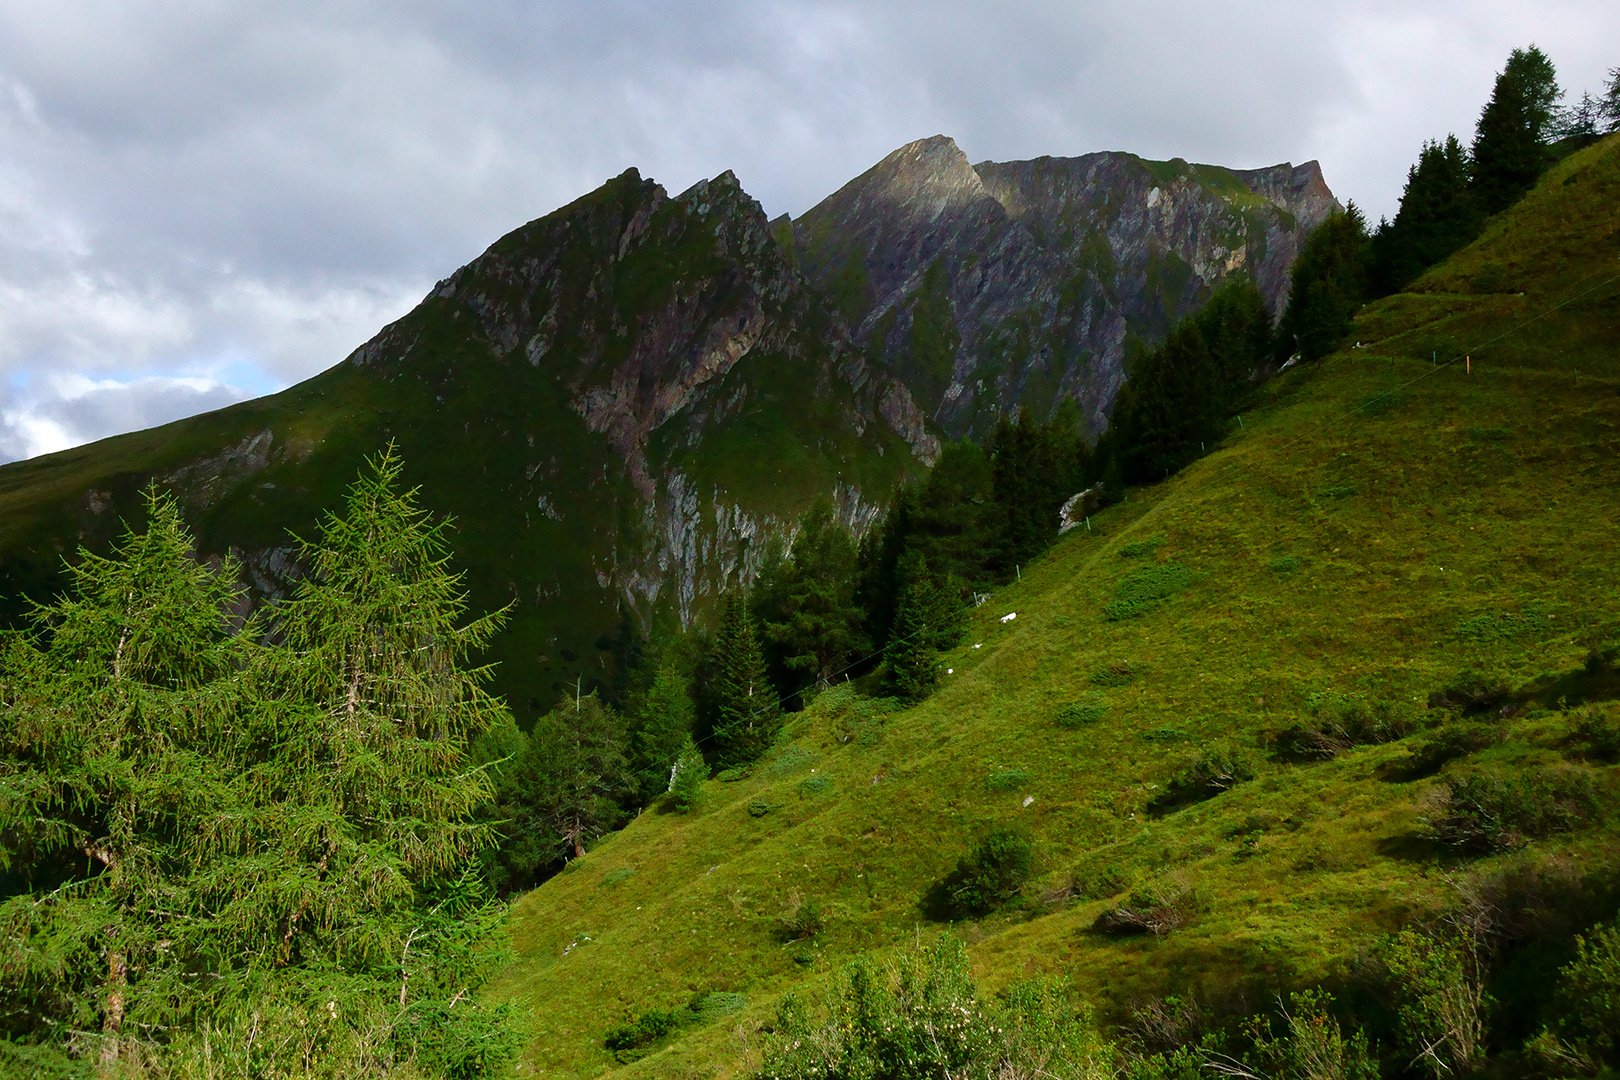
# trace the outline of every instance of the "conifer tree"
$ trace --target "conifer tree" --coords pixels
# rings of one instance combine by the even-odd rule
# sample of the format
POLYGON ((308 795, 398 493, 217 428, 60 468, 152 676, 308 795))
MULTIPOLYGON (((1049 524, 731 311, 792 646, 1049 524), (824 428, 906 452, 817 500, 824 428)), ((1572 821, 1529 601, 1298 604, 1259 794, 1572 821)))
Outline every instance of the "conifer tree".
POLYGON ((1288 303, 1278 327, 1278 351, 1281 356, 1295 354, 1307 361, 1322 357, 1339 345, 1350 331, 1365 294, 1368 239, 1363 217, 1352 202, 1344 212, 1331 215, 1310 234, 1293 268, 1288 303))
POLYGON ((856 574, 856 548, 848 530, 837 519, 830 501, 819 497, 801 516, 790 556, 762 574, 755 593, 765 637, 780 655, 782 666, 795 680, 828 680, 864 644, 861 639, 861 613, 855 602, 856 574))
POLYGON ((711 724, 716 760, 723 767, 742 765, 757 759, 768 748, 781 716, 776 693, 767 676, 766 667, 746 598, 736 593, 727 599, 711 659, 712 671, 713 720, 711 724))
POLYGON ((673 807, 680 812, 688 812, 697 807, 700 798, 701 784, 708 774, 707 766, 694 741, 688 736, 670 768, 667 789, 673 807))
POLYGON ((892 635, 885 652, 886 673, 883 684, 887 692, 909 703, 919 702, 931 692, 940 677, 939 652, 957 643, 963 630, 963 607, 948 584, 934 575, 925 559, 918 557, 909 561, 899 598, 892 635))
POLYGON ((1418 162, 1410 169, 1395 220, 1382 223, 1370 245, 1369 292, 1374 295, 1387 295, 1398 290, 1472 240, 1480 229, 1480 215, 1471 185, 1471 163, 1467 152, 1453 134, 1443 142, 1425 142, 1418 162))
POLYGON ((60 1030, 87 1033, 102 1066, 110 1067, 170 1020, 195 1016, 202 995, 183 971, 197 957, 216 956, 213 919, 191 874, 195 864, 213 858, 212 822, 241 811, 233 783, 243 749, 232 733, 241 702, 240 670, 248 657, 246 638, 233 636, 230 609, 239 594, 232 564, 211 572, 195 560, 174 499, 147 491, 148 530, 128 530, 108 558, 81 551, 68 596, 33 611, 33 633, 10 637, 0 658, 0 863, 27 890, 0 903, 0 974, 15 1034, 18 1015, 25 1019, 24 1041, 60 1030))
POLYGON ((633 766, 644 803, 667 789, 670 768, 691 738, 695 722, 695 709, 689 688, 689 680, 676 663, 667 659, 659 667, 652 684, 636 703, 636 725, 631 737, 633 766))
POLYGON ((1609 133, 1620 131, 1620 66, 1609 71, 1609 78, 1602 96, 1599 100, 1599 109, 1603 124, 1602 130, 1609 133))
MULTIPOLYGON (((205 884, 217 919, 215 945, 241 973, 234 1018, 212 1034, 215 1049, 254 1040, 258 1018, 273 1017, 305 1034, 282 1045, 294 1061, 313 1052, 314 1026, 337 1032, 322 1048, 323 1064, 336 1075, 396 1069, 473 1073, 492 1067, 501 1044, 500 1013, 465 1001, 492 964, 489 937, 498 911, 482 890, 476 858, 494 837, 477 813, 491 796, 490 780, 467 757, 470 737, 507 716, 503 705, 483 690, 489 669, 467 666, 501 623, 500 613, 463 622, 468 604, 460 575, 450 572, 445 521, 434 521, 399 484, 403 464, 390 448, 370 463, 350 490, 343 514, 327 514, 314 541, 298 541, 305 580, 273 614, 278 646, 256 653, 242 735, 253 752, 234 784, 235 802, 251 810, 218 823, 215 844, 235 857, 205 884)), ((264 1071, 290 1067, 271 1057, 264 1071)))
POLYGON ((1534 184, 1550 161, 1545 144, 1553 131, 1554 111, 1560 95, 1552 62, 1534 45, 1527 49, 1515 49, 1495 83, 1491 98, 1482 111, 1472 149, 1474 189, 1484 214, 1495 214, 1513 204, 1534 184))
POLYGON ((585 842, 621 826, 625 817, 624 807, 634 792, 634 780, 627 761, 623 723, 594 693, 578 699, 568 698, 539 720, 529 738, 535 762, 525 772, 537 782, 527 798, 538 817, 541 834, 549 840, 551 858, 576 858, 585 854, 585 842))

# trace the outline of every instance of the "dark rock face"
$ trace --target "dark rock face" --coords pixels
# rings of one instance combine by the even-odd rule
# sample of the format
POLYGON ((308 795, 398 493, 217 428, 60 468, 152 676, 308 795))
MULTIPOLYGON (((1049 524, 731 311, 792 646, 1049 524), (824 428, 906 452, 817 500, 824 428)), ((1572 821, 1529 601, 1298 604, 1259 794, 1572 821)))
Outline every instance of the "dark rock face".
POLYGON ((950 434, 982 433, 1000 412, 1021 407, 1046 416, 1065 398, 1076 398, 1092 431, 1101 430, 1123 376, 1126 339, 1156 340, 1233 272, 1248 273, 1278 311, 1286 299, 1288 270, 1306 234, 1338 206, 1315 163, 1241 172, 1213 166, 1149 162, 1123 152, 972 166, 950 138, 936 136, 903 146, 791 224, 799 265, 879 366, 900 375, 924 410, 950 434))

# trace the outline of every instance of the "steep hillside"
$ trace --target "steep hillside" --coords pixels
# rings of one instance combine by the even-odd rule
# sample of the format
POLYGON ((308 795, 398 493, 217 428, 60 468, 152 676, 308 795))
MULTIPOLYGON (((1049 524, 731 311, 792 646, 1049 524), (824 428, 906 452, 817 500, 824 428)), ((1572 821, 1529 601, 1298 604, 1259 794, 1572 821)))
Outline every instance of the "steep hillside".
MULTIPOLYGON (((926 893, 989 828, 1011 824, 1034 837, 1037 869, 1018 906, 960 927, 979 975, 992 987, 1031 974, 1063 975, 1113 1023, 1135 995, 1194 992, 1206 1001, 1243 991, 1256 1004, 1288 985, 1344 980, 1372 937, 1454 898, 1452 881, 1532 860, 1556 869, 1575 896, 1615 898, 1617 767, 1581 750, 1580 721, 1619 717, 1620 677, 1594 647, 1620 636, 1620 249, 1620 137, 1566 159, 1469 249, 1361 315, 1354 347, 1275 378, 1214 454, 1093 518, 973 613, 941 689, 919 707, 893 713, 839 686, 792 720, 780 745, 744 780, 708 783, 695 814, 647 812, 516 905, 511 927, 516 960, 492 992, 528 1010, 530 1028, 522 1075, 739 1076, 761 1045, 760 1027, 784 990, 820 986, 852 956, 939 933, 921 906, 926 893), (1451 779, 1476 773, 1547 785, 1584 784, 1599 794, 1598 818, 1534 835, 1523 854, 1474 854, 1436 839, 1451 779), (671 1008, 718 991, 695 1024, 642 1060, 621 1066, 602 1046, 606 1029, 649 1008, 671 1008), (1165 898, 1185 921, 1159 935, 1109 936, 1095 924, 1135 889, 1165 898), (1465 668, 1507 688, 1466 723, 1430 695, 1461 686, 1465 668), (805 898, 820 905, 828 926, 810 941, 781 943, 781 919, 805 898), (1253 766, 1201 788, 1189 765, 1212 751, 1253 766), (1326 746, 1304 736, 1340 723, 1377 732, 1326 746)), ((1518 1035, 1533 1033, 1543 1004, 1530 977, 1495 988, 1518 1035)), ((1553 971, 1560 956, 1531 950, 1525 972, 1553 971)))
POLYGON ((865 523, 899 477, 932 460, 938 445, 901 384, 872 372, 831 330, 774 241, 761 209, 727 173, 673 198, 631 170, 587 196, 506 236, 338 366, 274 397, 0 469, 0 600, 11 614, 55 585, 61 557, 79 543, 104 544, 138 508, 137 491, 151 479, 179 491, 204 553, 237 552, 258 592, 276 596, 295 572, 287 528, 307 535, 321 510, 336 506, 362 457, 395 440, 426 506, 459 519, 458 557, 468 570, 475 609, 511 608, 511 620, 491 656, 502 664, 497 686, 523 717, 548 708, 575 679, 611 685, 627 632, 662 611, 686 621, 713 594, 746 575, 766 532, 787 529, 815 493, 832 495, 847 522, 865 523))
POLYGON ((1276 311, 1286 302, 1287 273, 1307 233, 1338 205, 1315 163, 1242 172, 1181 161, 1151 162, 1123 152, 973 165, 951 139, 937 135, 900 148, 789 225, 800 264, 872 354, 906 381, 922 408, 952 434, 983 433, 999 411, 1025 406, 1044 416, 1063 398, 1077 399, 1092 429, 1100 432, 1124 376, 1125 342, 1132 336, 1155 340, 1239 268, 1254 278, 1276 311))

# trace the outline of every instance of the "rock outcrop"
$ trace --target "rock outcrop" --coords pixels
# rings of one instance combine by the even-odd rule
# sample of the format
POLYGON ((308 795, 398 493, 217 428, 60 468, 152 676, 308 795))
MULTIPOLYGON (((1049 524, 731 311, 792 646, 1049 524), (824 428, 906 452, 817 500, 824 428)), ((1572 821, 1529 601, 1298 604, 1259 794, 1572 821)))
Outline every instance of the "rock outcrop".
POLYGON ((1245 172, 1183 162, 1151 162, 1123 152, 971 165, 952 139, 936 136, 903 146, 790 224, 800 264, 877 366, 899 374, 930 418, 951 434, 983 433, 1000 412, 1023 407, 1045 416, 1065 398, 1077 400, 1092 431, 1101 431, 1121 382, 1127 337, 1156 340, 1232 273, 1248 273, 1277 310, 1286 302, 1288 270, 1306 234, 1338 206, 1314 162, 1245 172))

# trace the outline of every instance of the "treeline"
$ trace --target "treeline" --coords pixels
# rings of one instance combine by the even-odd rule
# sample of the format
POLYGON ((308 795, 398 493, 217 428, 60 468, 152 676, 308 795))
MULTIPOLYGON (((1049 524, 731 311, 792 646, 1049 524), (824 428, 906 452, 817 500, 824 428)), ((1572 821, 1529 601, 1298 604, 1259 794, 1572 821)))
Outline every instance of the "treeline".
POLYGON ((949 444, 928 476, 897 489, 881 522, 858 541, 824 498, 811 506, 798 520, 791 545, 772 540, 752 585, 723 597, 716 627, 655 630, 621 700, 607 704, 595 695, 566 698, 526 733, 504 714, 472 749, 489 769, 496 797, 487 814, 508 840, 485 855, 489 883, 501 892, 527 888, 648 807, 677 812, 693 808, 698 780, 747 769, 768 750, 787 713, 800 706, 806 695, 835 681, 856 680, 869 693, 915 702, 928 695, 940 677, 939 654, 959 641, 967 609, 989 590, 1013 578, 1057 537, 1060 505, 1084 484, 1087 453, 1072 404, 1049 422, 1004 418, 984 447, 970 441, 949 444))
POLYGON ((346 509, 298 547, 306 575, 291 598, 244 622, 237 566, 199 563, 172 498, 149 494, 145 532, 130 531, 105 559, 82 551, 67 595, 35 609, 30 629, 0 637, 0 1074, 35 1076, 215 1077, 219 1075, 473 1077, 500 1070, 514 1046, 504 1009, 480 1003, 476 992, 498 959, 494 930, 500 915, 477 869, 496 838, 481 812, 491 795, 488 777, 468 761, 469 740, 506 713, 481 687, 486 671, 468 664, 500 624, 498 615, 467 621, 461 580, 448 571, 444 534, 397 485, 400 463, 385 453, 351 490, 346 509))

